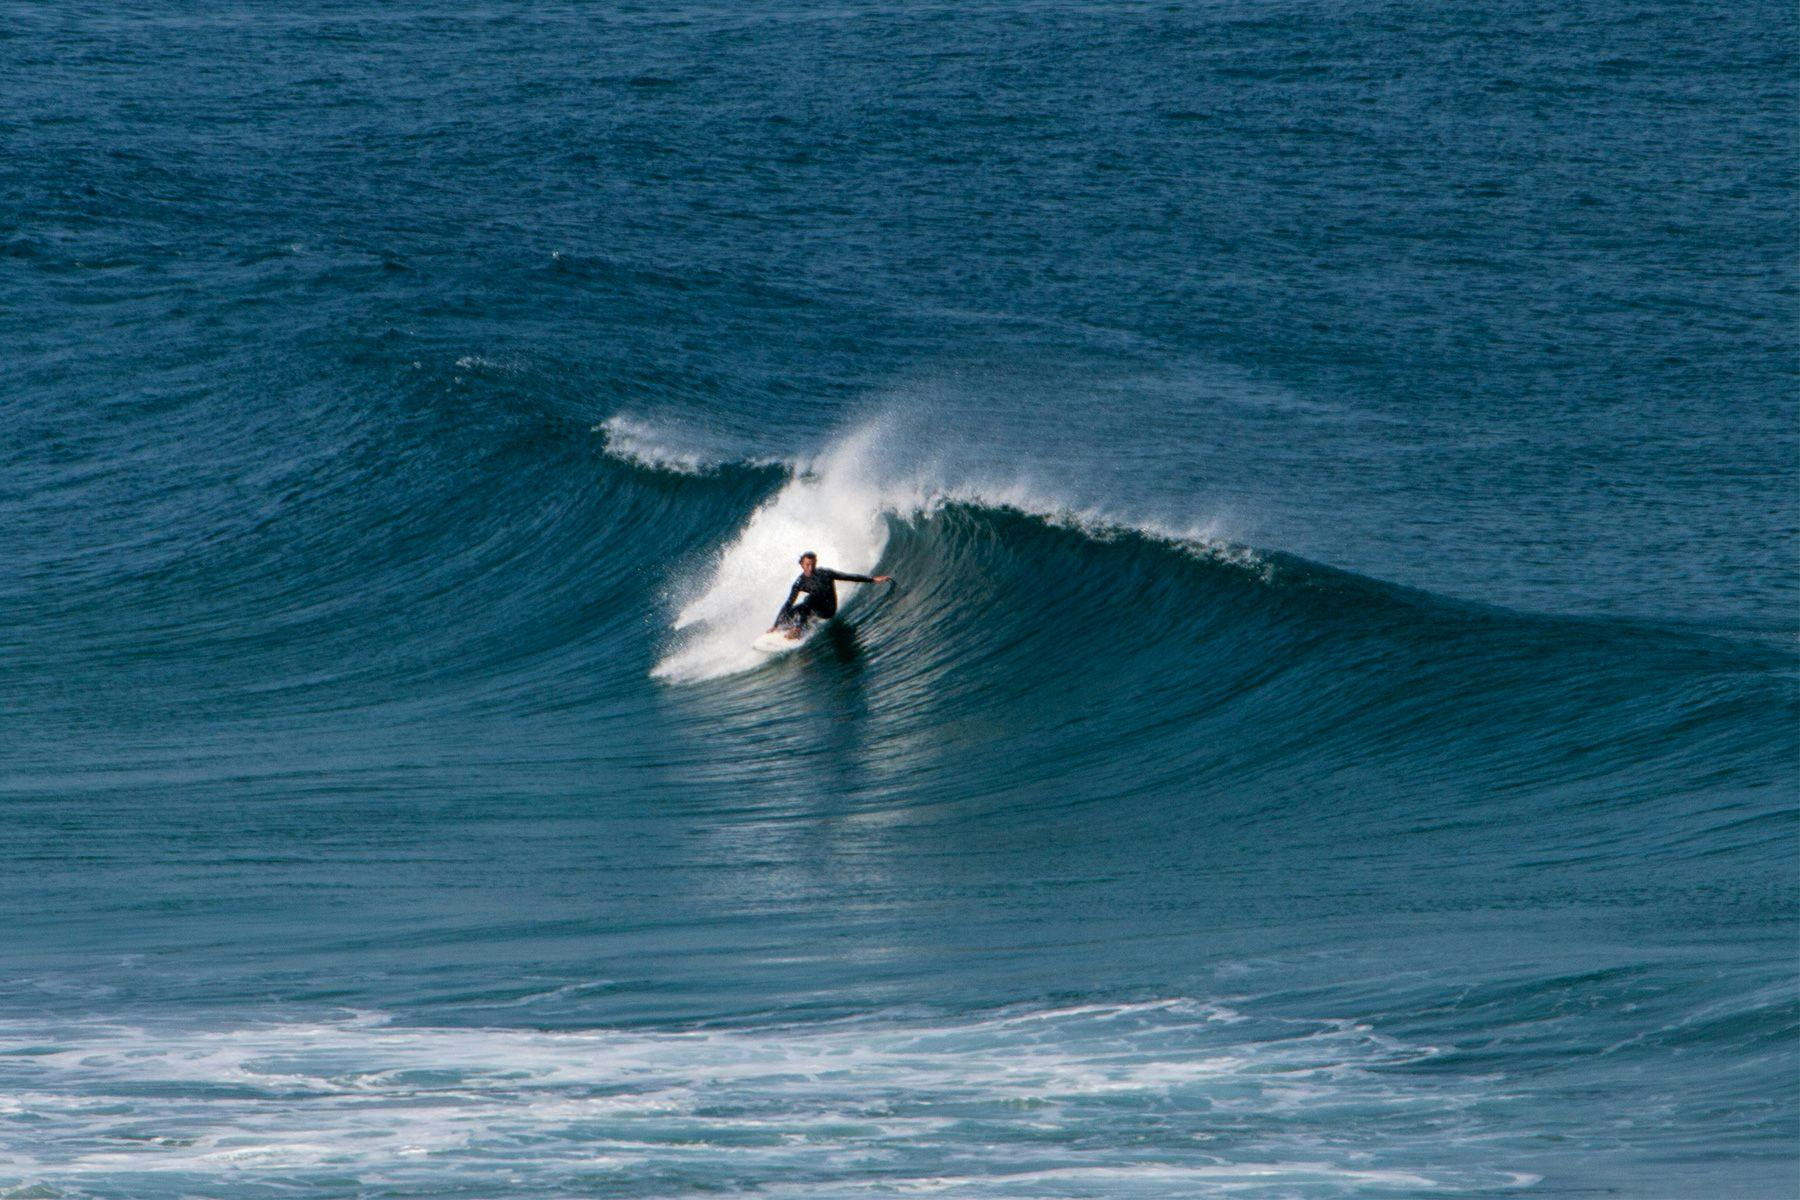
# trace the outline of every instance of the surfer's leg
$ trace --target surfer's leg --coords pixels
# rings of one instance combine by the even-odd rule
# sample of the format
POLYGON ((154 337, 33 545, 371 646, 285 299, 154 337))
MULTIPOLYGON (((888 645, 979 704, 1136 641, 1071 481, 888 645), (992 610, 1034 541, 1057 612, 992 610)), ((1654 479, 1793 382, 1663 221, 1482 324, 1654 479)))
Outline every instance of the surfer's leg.
POLYGON ((802 597, 791 609, 785 627, 788 631, 790 636, 798 636, 813 615, 808 605, 809 597, 802 597))

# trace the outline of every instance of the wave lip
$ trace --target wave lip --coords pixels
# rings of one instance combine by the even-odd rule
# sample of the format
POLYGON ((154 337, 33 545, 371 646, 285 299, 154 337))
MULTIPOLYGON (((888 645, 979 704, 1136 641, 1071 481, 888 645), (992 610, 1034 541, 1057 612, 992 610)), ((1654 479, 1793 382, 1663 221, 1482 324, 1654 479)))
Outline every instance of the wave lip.
POLYGON ((603 434, 607 453, 620 460, 645 469, 665 471, 683 475, 704 475, 725 464, 729 459, 689 447, 676 447, 653 426, 622 414, 617 414, 594 426, 592 431, 603 434))

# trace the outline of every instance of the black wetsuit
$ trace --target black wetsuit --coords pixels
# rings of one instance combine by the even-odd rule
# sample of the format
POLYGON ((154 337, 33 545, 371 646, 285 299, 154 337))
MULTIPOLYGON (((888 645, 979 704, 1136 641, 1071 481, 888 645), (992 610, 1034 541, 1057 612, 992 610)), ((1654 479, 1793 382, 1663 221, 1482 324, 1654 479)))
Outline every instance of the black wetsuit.
POLYGON ((790 627, 803 624, 810 618, 826 619, 836 614, 838 602, 835 586, 836 581, 871 583, 875 580, 870 576, 840 572, 827 568, 815 567, 811 574, 801 574, 796 580, 776 619, 777 627, 790 627))

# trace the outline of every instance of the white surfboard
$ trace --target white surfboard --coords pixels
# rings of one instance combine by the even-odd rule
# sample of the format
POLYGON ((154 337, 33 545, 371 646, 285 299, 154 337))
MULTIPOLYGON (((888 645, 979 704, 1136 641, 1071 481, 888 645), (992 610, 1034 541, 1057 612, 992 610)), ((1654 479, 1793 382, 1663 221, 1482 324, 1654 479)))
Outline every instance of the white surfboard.
POLYGON ((789 630, 779 629, 763 633, 753 640, 751 644, 752 648, 760 652, 771 655, 778 655, 790 652, 808 643, 827 622, 822 620, 814 620, 807 624, 798 638, 788 637, 789 630))

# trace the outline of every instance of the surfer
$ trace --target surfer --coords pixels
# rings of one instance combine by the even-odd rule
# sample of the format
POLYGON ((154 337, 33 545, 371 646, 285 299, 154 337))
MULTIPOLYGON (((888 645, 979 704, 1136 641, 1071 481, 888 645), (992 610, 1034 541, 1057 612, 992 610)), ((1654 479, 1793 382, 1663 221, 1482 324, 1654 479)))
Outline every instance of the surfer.
POLYGON ((799 639, 807 622, 812 619, 822 620, 834 616, 837 610, 836 582, 873 583, 891 582, 891 576, 883 575, 870 576, 848 573, 819 567, 816 553, 807 550, 800 557, 801 574, 794 582, 770 632, 785 628, 788 639, 799 639))

